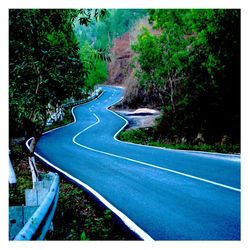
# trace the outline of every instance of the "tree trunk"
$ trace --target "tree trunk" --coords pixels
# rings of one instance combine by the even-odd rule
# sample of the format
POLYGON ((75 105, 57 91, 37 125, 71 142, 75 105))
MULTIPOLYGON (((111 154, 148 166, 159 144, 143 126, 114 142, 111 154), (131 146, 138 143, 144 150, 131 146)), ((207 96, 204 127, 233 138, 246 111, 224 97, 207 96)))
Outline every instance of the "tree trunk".
POLYGON ((169 79, 170 93, 170 100, 172 105, 173 111, 174 112, 175 112, 175 108, 174 101, 173 96, 174 98, 174 87, 172 79, 169 79))
POLYGON ((108 31, 108 49, 110 52, 111 44, 110 33, 108 31))

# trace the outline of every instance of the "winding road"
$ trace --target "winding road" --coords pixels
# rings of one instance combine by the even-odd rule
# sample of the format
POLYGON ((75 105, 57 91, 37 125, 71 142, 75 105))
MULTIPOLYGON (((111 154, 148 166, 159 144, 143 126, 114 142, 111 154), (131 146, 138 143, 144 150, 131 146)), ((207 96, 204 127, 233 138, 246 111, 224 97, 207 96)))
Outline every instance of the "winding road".
POLYGON ((141 238, 145 240, 240 240, 240 160, 238 156, 189 151, 174 150, 145 146, 122 142, 115 137, 128 122, 107 108, 117 102, 123 97, 123 88, 103 86, 103 93, 99 98, 86 104, 75 107, 72 111, 75 121, 68 125, 51 131, 44 134, 39 141, 36 148, 36 155, 56 170, 64 174, 90 192, 117 215, 123 222, 141 238))

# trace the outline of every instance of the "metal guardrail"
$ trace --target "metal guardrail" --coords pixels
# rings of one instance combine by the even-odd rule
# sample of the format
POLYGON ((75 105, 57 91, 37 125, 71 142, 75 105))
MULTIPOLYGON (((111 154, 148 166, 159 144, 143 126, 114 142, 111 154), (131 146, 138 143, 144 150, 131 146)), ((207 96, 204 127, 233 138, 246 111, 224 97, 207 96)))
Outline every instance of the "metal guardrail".
POLYGON ((22 229, 16 236, 14 240, 43 240, 51 224, 55 211, 58 199, 59 191, 59 178, 58 174, 54 173, 49 174, 54 175, 54 179, 48 193, 43 201, 31 217, 27 222, 22 229))
POLYGON ((76 101, 72 101, 61 105, 58 111, 52 114, 48 119, 46 125, 49 126, 51 125, 58 120, 62 118, 63 118, 63 110, 64 108, 68 108, 73 106, 83 104, 94 99, 101 93, 102 89, 99 87, 93 91, 91 95, 89 95, 89 97, 76 101))
MULTIPOLYGON (((52 184, 48 193, 43 201, 34 213, 14 239, 15 240, 42 240, 44 239, 49 228, 51 224, 56 208, 59 195, 59 178, 58 174, 54 173, 49 173, 54 175, 54 179, 52 184)), ((74 102, 70 102, 61 106, 63 108, 84 103, 93 99, 97 97, 101 93, 101 88, 99 88, 93 92, 92 95, 85 99, 78 101, 74 102)), ((29 143, 30 139, 26 142, 26 146, 29 148, 29 143)))

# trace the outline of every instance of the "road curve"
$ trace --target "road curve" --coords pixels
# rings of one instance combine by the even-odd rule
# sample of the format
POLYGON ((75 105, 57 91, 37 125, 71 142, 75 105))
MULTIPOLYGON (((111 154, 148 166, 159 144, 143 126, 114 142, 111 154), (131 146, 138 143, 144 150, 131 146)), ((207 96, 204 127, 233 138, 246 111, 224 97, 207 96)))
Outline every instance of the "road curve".
POLYGON ((117 102, 123 97, 123 88, 104 86, 102 95, 97 99, 86 104, 75 107, 73 111, 75 122, 44 134, 39 141, 36 148, 36 155, 58 171, 63 173, 89 191, 121 218, 127 226, 145 240, 240 240, 240 160, 238 156, 189 151, 173 150, 137 145, 118 141, 115 136, 126 124, 126 120, 107 108, 117 102))

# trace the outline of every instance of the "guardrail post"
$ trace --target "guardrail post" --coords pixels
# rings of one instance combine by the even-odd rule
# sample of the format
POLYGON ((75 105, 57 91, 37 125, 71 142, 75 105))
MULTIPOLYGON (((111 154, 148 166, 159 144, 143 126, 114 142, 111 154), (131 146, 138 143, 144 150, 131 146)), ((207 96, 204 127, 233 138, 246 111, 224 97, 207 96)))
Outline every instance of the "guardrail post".
MULTIPOLYGON (((10 156, 9 159, 9 183, 11 186, 15 186, 17 182, 16 177, 13 166, 10 160, 10 156)), ((9 152, 10 154, 10 149, 9 152)))
MULTIPOLYGON (((49 172, 51 173, 46 174, 46 178, 47 178, 52 182, 47 193, 42 202, 37 208, 33 214, 28 220, 19 233, 15 236, 14 240, 43 240, 51 224, 55 211, 57 204, 59 193, 59 178, 58 174, 49 172)), ((30 206, 26 206, 25 208, 31 208, 30 206)))
POLYGON ((37 171, 34 155, 35 143, 35 138, 33 137, 32 139, 29 147, 30 155, 28 158, 29 164, 29 166, 31 170, 32 176, 33 188, 35 188, 35 183, 37 182, 38 176, 38 169, 37 171))

